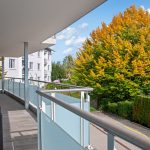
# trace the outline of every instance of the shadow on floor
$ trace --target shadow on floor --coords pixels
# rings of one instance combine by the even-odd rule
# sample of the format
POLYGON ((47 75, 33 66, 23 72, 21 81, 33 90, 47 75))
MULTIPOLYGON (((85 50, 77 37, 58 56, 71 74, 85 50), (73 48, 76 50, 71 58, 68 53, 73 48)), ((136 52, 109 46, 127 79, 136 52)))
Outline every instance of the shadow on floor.
POLYGON ((0 94, 0 105, 2 109, 3 121, 3 134, 4 150, 37 150, 37 129, 36 116, 30 111, 26 111, 24 108, 24 106, 8 96, 4 94, 0 94))

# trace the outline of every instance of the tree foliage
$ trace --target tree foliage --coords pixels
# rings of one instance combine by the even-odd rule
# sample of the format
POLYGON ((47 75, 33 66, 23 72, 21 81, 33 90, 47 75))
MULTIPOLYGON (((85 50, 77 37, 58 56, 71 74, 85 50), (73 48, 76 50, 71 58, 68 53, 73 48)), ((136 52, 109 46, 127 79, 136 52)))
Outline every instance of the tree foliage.
POLYGON ((60 80, 64 78, 66 78, 65 70, 63 66, 60 62, 55 63, 54 61, 52 64, 52 72, 51 77, 52 75, 52 81, 60 79, 58 80, 60 80))
POLYGON ((71 78, 72 68, 73 70, 74 64, 74 60, 72 56, 70 55, 69 55, 65 57, 63 61, 63 65, 65 69, 66 76, 69 80, 71 78))
POLYGON ((146 87, 150 86, 150 14, 141 8, 138 9, 134 6, 132 6, 123 13, 120 13, 116 16, 113 17, 112 22, 108 26, 104 23, 90 34, 90 37, 84 42, 82 47, 78 53, 75 62, 75 66, 72 80, 79 85, 90 86, 94 88, 94 94, 98 99, 106 98, 111 101, 115 101, 130 100, 140 92, 147 92, 149 89, 146 87))

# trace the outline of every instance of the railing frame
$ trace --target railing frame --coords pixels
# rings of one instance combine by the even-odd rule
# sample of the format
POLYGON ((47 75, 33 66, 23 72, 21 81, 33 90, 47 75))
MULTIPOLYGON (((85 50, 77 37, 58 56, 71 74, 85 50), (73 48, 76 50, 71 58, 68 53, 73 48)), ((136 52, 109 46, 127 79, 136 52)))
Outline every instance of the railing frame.
MULTIPOLYGON (((101 118, 99 118, 95 115, 89 112, 83 111, 82 109, 84 107, 82 102, 86 100, 89 101, 90 99, 88 92, 93 90, 90 88, 86 88, 75 86, 71 86, 69 86, 74 88, 72 89, 62 89, 48 90, 44 90, 40 91, 38 87, 38 89, 36 92, 41 98, 38 102, 38 108, 37 106, 38 116, 38 121, 40 121, 40 114, 42 106, 41 105, 41 101, 42 97, 45 97, 56 105, 56 104, 61 106, 73 113, 86 120, 94 124, 108 132, 108 141, 107 139, 108 146, 108 150, 113 150, 114 148, 114 136, 117 136, 145 150, 149 150, 150 146, 150 139, 142 136, 139 136, 139 134, 132 132, 125 128, 121 128, 118 124, 110 124, 110 122, 101 118), (71 105, 70 105, 67 103, 56 98, 55 97, 52 93, 52 95, 48 95, 47 93, 64 92, 71 92, 73 91, 80 91, 82 96, 81 99, 81 108, 80 108, 80 109, 71 105), (83 93, 87 93, 86 94, 86 98, 84 97, 85 95, 83 97, 83 93)), ((53 106, 52 105, 53 115, 52 117, 55 122, 54 116, 55 112, 55 107, 53 106)), ((21 78, 13 78, 13 92, 14 90, 14 79, 19 79, 24 80, 21 78)), ((40 141, 39 146, 40 144, 39 150, 41 150, 41 140, 43 139, 39 139, 40 141)), ((33 81, 35 81, 39 83, 43 81, 34 80, 30 80, 33 81)), ((85 144, 84 143, 84 139, 82 139, 81 145, 85 144)), ((8 81, 8 92, 9 90, 9 79, 8 81)), ((50 82, 43 82, 46 83, 52 83, 50 82)), ((84 131, 84 129, 81 129, 81 131, 84 131)), ((58 85, 62 85, 60 84, 55 84, 58 85)))
POLYGON ((113 150, 114 148, 114 136, 117 136, 135 145, 136 146, 145 150, 149 150, 150 146, 150 142, 149 138, 146 138, 142 136, 139 136, 137 133, 129 131, 128 129, 120 127, 119 124, 110 124, 109 120, 105 120, 101 118, 100 118, 93 114, 89 112, 84 111, 76 107, 72 106, 67 103, 49 95, 43 91, 38 90, 35 92, 41 96, 46 98, 60 106, 63 107, 73 113, 94 124, 108 132, 108 150, 113 150))

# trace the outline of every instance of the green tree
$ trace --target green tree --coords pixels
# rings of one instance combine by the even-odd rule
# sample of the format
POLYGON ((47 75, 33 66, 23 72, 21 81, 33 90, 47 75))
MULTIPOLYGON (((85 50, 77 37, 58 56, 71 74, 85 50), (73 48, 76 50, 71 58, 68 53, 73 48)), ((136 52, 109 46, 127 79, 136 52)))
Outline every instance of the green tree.
POLYGON ((54 61, 52 64, 52 81, 60 79, 58 80, 60 80, 64 78, 66 78, 65 70, 63 65, 59 62, 55 63, 54 61))
POLYGON ((141 8, 138 9, 134 6, 132 6, 123 13, 120 13, 116 16, 114 16, 112 22, 108 25, 102 22, 102 26, 93 31, 90 36, 83 44, 79 52, 77 53, 77 57, 75 61, 75 65, 73 73, 72 81, 79 85, 90 86, 94 88, 93 94, 98 100, 99 103, 101 99, 106 99, 114 102, 117 101, 130 100, 136 96, 140 92, 144 92, 145 88, 150 85, 150 14, 141 8))
POLYGON ((74 60, 72 56, 70 55, 69 55, 65 57, 63 61, 63 65, 65 69, 66 76, 69 80, 70 79, 72 74, 72 70, 74 66, 74 60))

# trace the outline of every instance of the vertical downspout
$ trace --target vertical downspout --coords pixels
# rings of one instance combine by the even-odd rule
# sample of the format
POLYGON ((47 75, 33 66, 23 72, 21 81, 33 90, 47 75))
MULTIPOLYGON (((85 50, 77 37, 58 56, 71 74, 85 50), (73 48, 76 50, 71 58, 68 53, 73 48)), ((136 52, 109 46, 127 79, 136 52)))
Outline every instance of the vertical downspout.
POLYGON ((24 70, 25 68, 24 77, 24 93, 25 107, 27 110, 29 107, 28 92, 28 42, 24 42, 24 70))

